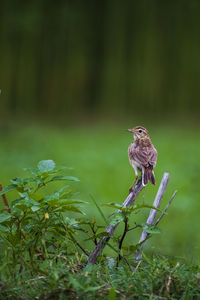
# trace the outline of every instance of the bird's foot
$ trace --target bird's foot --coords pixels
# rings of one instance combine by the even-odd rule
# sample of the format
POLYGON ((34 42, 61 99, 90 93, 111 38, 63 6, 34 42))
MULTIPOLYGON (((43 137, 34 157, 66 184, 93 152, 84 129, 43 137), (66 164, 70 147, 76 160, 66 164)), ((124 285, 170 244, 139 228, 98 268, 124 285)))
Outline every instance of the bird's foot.
POLYGON ((133 191, 133 187, 131 186, 129 189, 129 194, 133 191))
POLYGON ((133 193, 133 188, 138 178, 138 177, 137 175, 131 186, 129 189, 129 195, 132 191, 133 193))
POLYGON ((132 194, 133 192, 134 198, 136 198, 136 194, 133 190, 133 188, 130 188, 129 191, 129 196, 131 192, 132 194))

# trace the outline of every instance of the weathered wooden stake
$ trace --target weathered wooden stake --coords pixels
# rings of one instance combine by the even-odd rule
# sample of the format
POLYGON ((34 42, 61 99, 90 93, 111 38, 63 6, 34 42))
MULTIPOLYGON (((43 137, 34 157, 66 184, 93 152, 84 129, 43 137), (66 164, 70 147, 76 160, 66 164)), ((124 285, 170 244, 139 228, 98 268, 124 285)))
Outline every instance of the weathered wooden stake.
MULTIPOLYGON (((169 179, 169 173, 164 173, 163 177, 162 179, 157 193, 153 204, 154 207, 159 208, 165 190, 169 179)), ((142 249, 145 245, 147 241, 146 238, 148 237, 149 233, 146 232, 144 228, 140 238, 139 243, 141 243, 140 250, 137 250, 135 256, 135 261, 138 263, 142 256, 141 251, 142 249), (144 243, 141 242, 145 241, 144 242, 144 243)), ((156 217, 158 211, 154 209, 151 209, 147 220, 146 222, 148 225, 152 225, 153 224, 156 217)))
MULTIPOLYGON (((172 202, 177 192, 177 189, 173 194, 171 198, 160 217, 155 221, 155 216, 156 218, 157 211, 153 209, 151 209, 149 216, 146 223, 152 225, 156 226, 160 221, 163 217, 169 206, 172 202)), ((142 256, 142 250, 145 245, 147 241, 146 239, 150 234, 151 233, 147 233, 144 229, 140 238, 139 243, 141 243, 140 249, 136 251, 136 253, 134 257, 134 259, 136 263, 140 263, 142 256)), ((153 206, 157 208, 159 208, 162 198, 164 192, 166 187, 165 185, 165 188, 162 190, 163 192, 159 194, 160 193, 157 193, 153 206), (157 197, 158 195, 158 199, 157 197)))
MULTIPOLYGON (((116 221, 115 225, 109 224, 105 231, 109 234, 108 235, 101 238, 97 244, 94 249, 90 254, 87 261, 86 265, 90 263, 95 264, 100 254, 110 239, 113 233, 119 224, 121 222, 116 220, 116 221)), ((123 204, 123 207, 128 207, 134 204, 135 201, 138 195, 142 190, 144 186, 142 184, 142 178, 140 178, 136 183, 134 187, 132 192, 130 193, 126 199, 123 204)), ((153 204, 154 207, 159 208, 162 198, 168 182, 169 178, 169 173, 164 173, 163 177, 153 204)), ((153 209, 152 208, 150 212, 147 220, 147 224, 156 225, 158 224, 164 215, 164 214, 175 197, 176 191, 175 191, 171 199, 166 207, 164 211, 154 224, 154 222, 157 214, 157 210, 153 209)), ((142 234, 140 238, 139 243, 141 243, 140 249, 137 251, 134 257, 134 261, 138 263, 140 262, 142 255, 142 250, 147 241, 146 239, 150 234, 143 230, 142 234)))

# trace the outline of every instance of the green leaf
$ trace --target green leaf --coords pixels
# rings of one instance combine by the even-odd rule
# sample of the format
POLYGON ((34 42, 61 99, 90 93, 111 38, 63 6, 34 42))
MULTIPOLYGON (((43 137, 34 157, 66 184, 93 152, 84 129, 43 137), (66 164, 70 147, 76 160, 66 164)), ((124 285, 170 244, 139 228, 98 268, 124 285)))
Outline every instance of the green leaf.
POLYGON ((43 179, 41 177, 37 177, 36 176, 35 181, 38 187, 43 184, 43 179))
POLYGON ((25 198, 18 198, 20 199, 13 200, 11 203, 11 207, 14 208, 16 204, 23 200, 25 198))
POLYGON ((110 224, 113 226, 114 226, 119 223, 123 221, 124 219, 124 218, 123 214, 119 213, 117 213, 113 218, 110 224))
POLYGON ((52 207, 56 207, 57 206, 61 208, 64 207, 68 206, 72 204, 81 204, 85 203, 83 204, 88 203, 80 200, 75 200, 61 199, 61 200, 57 198, 53 197, 55 198, 45 200, 46 203, 48 203, 48 205, 52 207))
POLYGON ((43 199, 45 197, 43 195, 34 193, 29 195, 31 196, 30 197, 37 201, 39 201, 43 199))
POLYGON ((146 227, 145 225, 143 229, 148 233, 151 234, 160 234, 161 232, 161 230, 157 227, 153 225, 147 224, 146 223, 146 227))
POLYGON ((27 210, 27 208, 31 208, 33 206, 38 206, 38 201, 37 203, 34 199, 30 198, 26 199, 27 198, 21 198, 23 199, 18 199, 12 202, 12 206, 13 208, 17 208, 23 211, 27 210))
POLYGON ((10 182, 15 185, 18 185, 23 183, 21 178, 13 178, 15 179, 11 179, 10 182))
POLYGON ((7 227, 0 225, 0 231, 3 232, 8 232, 9 230, 7 227))
POLYGON ((19 191, 19 194, 22 198, 24 201, 23 203, 28 206, 30 206, 30 204, 35 205, 37 206, 38 204, 38 202, 34 200, 34 199, 30 197, 28 193, 24 192, 26 193, 20 193, 19 191))
POLYGON ((38 206, 32 206, 31 208, 33 212, 37 211, 41 208, 38 206))
POLYGON ((81 211, 81 210, 76 207, 72 205, 65 205, 65 206, 63 205, 62 207, 58 207, 58 208, 54 210, 57 212, 71 211, 79 213, 85 215, 85 213, 81 211))
POLYGON ((158 211, 162 212, 162 210, 151 205, 144 204, 140 205, 135 205, 132 207, 122 207, 124 206, 116 203, 109 203, 107 204, 102 204, 105 206, 118 209, 125 213, 130 213, 136 210, 143 208, 149 208, 154 209, 158 211))
POLYGON ((12 215, 3 213, 1 214, 0 215, 0 223, 2 223, 7 220, 11 218, 11 216, 12 215))
POLYGON ((18 192, 19 196, 21 196, 22 199, 27 199, 28 201, 29 197, 29 194, 27 192, 21 193, 23 192, 18 192))
POLYGON ((48 196, 45 197, 44 200, 46 202, 57 200, 58 201, 62 196, 62 200, 63 199, 62 195, 63 197, 62 193, 67 187, 68 189, 68 184, 67 186, 63 186, 63 187, 56 191, 52 194, 48 196))
POLYGON ((13 208, 15 209, 12 209, 12 215, 16 217, 18 217, 22 216, 22 211, 17 208, 13 208))
POLYGON ((84 292, 92 292, 100 289, 101 288, 103 287, 101 286, 90 286, 86 288, 84 288, 84 292))
POLYGON ((107 203, 102 205, 113 208, 119 209, 123 211, 127 210, 126 209, 126 208, 119 204, 115 203, 107 203))
POLYGON ((37 181, 36 180, 36 178, 34 177, 31 177, 23 179, 23 184, 25 185, 29 183, 37 181))
POLYGON ((26 200, 26 202, 31 204, 35 206, 38 206, 38 202, 31 198, 30 198, 26 200))
POLYGON ((61 204, 62 206, 62 204, 66 205, 73 204, 85 204, 89 203, 81 200, 77 200, 69 199, 71 200, 65 199, 61 199, 60 201, 59 199, 59 204, 61 204))
POLYGON ((127 212, 129 212, 129 213, 142 208, 149 208, 154 209, 158 211, 162 212, 162 210, 151 205, 143 204, 141 205, 134 205, 133 207, 127 208, 127 212))
POLYGON ((52 160, 43 160, 39 162, 37 166, 38 168, 41 173, 50 172, 54 170, 55 166, 56 166, 54 161, 52 160))
POLYGON ((78 228, 79 223, 76 219, 67 217, 65 217, 65 221, 71 226, 76 228, 77 226, 78 228))
POLYGON ((69 176, 57 176, 53 177, 50 181, 66 180, 71 181, 77 181, 75 182, 80 181, 77 177, 69 176))
POLYGON ((67 199, 73 194, 73 190, 68 190, 70 191, 65 192, 60 195, 60 199, 67 199))
POLYGON ((22 202, 20 202, 14 205, 15 210, 16 208, 22 211, 26 211, 28 206, 29 205, 24 204, 24 203, 23 199, 22 202))
POLYGON ((4 190, 0 191, 0 195, 4 194, 11 191, 16 190, 16 185, 14 184, 12 184, 8 186, 2 189, 4 190))

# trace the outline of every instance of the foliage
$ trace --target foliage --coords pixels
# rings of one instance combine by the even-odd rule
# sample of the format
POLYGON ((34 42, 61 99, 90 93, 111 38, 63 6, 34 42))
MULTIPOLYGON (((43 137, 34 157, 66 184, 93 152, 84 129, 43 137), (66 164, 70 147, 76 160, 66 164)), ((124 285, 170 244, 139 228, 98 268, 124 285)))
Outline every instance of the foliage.
POLYGON ((11 180, 11 184, 4 188, 0 193, 2 195, 9 192, 15 191, 17 198, 11 202, 10 208, 2 210, 0 217, 0 229, 1 245, 5 252, 1 258, 3 262, 1 270, 7 269, 13 277, 13 271, 20 270, 24 268, 32 270, 40 268, 40 259, 44 260, 57 252, 61 244, 63 249, 66 249, 66 253, 74 244, 74 232, 78 222, 64 215, 63 212, 75 212, 83 215, 82 210, 77 206, 84 202, 73 198, 74 194, 68 185, 64 185, 59 189, 52 193, 48 194, 46 190, 50 183, 61 180, 66 181, 78 181, 77 177, 56 175, 62 170, 55 168, 55 163, 51 160, 39 161, 37 168, 28 169, 32 177, 23 178, 19 177, 11 180))
MULTIPOLYGON (((98 297, 107 296, 112 300, 121 295, 151 298, 155 296, 174 297, 186 295, 197 296, 199 292, 195 286, 199 279, 198 268, 187 268, 186 266, 172 263, 163 258, 151 259, 144 255, 146 261, 139 268, 134 265, 132 256, 139 247, 140 243, 127 246, 123 245, 125 235, 137 228, 145 229, 150 235, 160 233, 159 228, 143 223, 139 223, 132 226, 129 221, 130 216, 145 208, 152 208, 152 206, 143 204, 124 209, 118 204, 107 204, 110 208, 121 209, 112 218, 112 223, 119 222, 124 223, 124 232, 119 236, 113 236, 112 241, 108 245, 114 253, 114 257, 108 257, 103 253, 99 258, 99 264, 95 266, 88 265, 84 267, 89 251, 91 251, 90 242, 96 245, 100 238, 108 234, 103 230, 104 226, 98 224, 95 217, 90 221, 80 206, 87 205, 84 201, 77 199, 75 193, 68 185, 64 184, 58 189, 52 191, 51 185, 58 181, 77 182, 77 177, 62 175, 64 168, 57 168, 53 160, 43 160, 38 163, 37 168, 25 169, 32 175, 25 178, 18 177, 11 180, 11 184, 6 187, 1 191, 0 196, 14 191, 15 198, 10 205, 3 209, 0 214, 0 234, 1 250, 0 255, 1 265, 0 269, 1 275, 1 298, 24 299, 53 299, 67 295, 72 298, 77 297, 98 297), (183 284, 189 280, 190 284, 187 290, 183 289, 183 284), (189 276, 193 271, 195 275, 191 280, 189 276), (75 218, 74 213, 83 217, 75 218)), ((107 219, 98 203, 93 198, 93 202, 105 223, 107 223, 107 219)))

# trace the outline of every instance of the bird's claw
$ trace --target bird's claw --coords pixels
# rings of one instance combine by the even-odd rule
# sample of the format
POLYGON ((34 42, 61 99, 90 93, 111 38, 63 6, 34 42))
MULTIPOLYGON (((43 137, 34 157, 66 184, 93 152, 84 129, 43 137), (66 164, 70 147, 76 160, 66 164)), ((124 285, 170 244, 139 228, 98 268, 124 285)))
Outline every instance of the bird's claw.
POLYGON ((133 187, 130 187, 129 190, 129 194, 133 191, 133 187))

